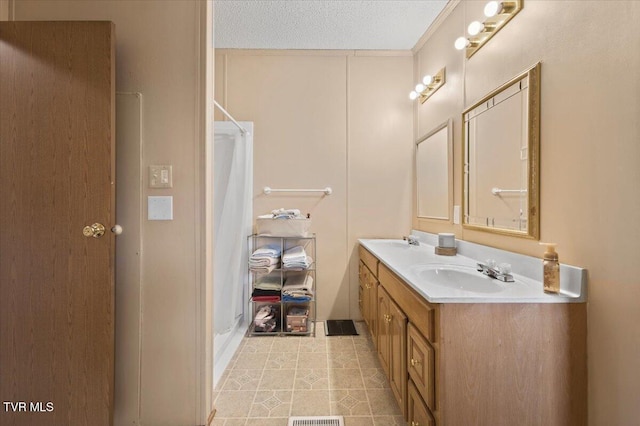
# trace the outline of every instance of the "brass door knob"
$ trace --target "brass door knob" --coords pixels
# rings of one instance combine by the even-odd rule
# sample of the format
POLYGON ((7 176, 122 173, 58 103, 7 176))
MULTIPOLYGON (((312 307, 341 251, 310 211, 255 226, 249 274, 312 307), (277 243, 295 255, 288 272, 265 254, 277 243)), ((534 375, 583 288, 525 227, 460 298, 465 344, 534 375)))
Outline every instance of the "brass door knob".
POLYGON ((410 361, 411 365, 411 366, 416 367, 414 366, 420 365, 420 360, 414 359, 412 357, 410 361))
POLYGON ((99 223, 95 223, 89 226, 85 226, 83 229, 83 234, 86 238, 87 237, 99 238, 103 236, 105 232, 105 226, 99 223))
POLYGON ((411 426, 419 426, 419 423, 417 422, 412 421, 411 424, 411 426))

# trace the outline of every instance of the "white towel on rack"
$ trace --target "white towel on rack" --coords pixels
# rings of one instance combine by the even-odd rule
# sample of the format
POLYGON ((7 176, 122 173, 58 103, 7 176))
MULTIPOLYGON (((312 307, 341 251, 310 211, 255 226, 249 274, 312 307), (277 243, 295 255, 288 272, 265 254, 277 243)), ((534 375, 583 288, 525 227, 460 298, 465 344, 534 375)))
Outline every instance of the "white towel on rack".
POLYGON ((313 263, 313 259, 311 257, 307 256, 302 260, 291 261, 286 263, 285 265, 283 262, 283 266, 285 269, 296 270, 300 270, 309 269, 313 263))
POLYGON ((275 244, 270 244, 263 246, 254 251, 250 258, 272 257, 275 258, 280 257, 281 253, 280 245, 275 244))
POLYGON ((275 268, 276 270, 277 265, 271 265, 267 266, 260 266, 250 267, 251 271, 256 273, 265 274, 271 273, 275 268))
POLYGON ((281 208, 272 211, 272 217, 275 219, 289 219, 298 217, 302 216, 299 209, 287 209, 281 208))
POLYGON ((253 258, 253 257, 249 259, 249 264, 251 267, 255 266, 259 267, 260 266, 266 266, 275 265, 279 264, 281 258, 277 257, 263 257, 253 258))
POLYGON ((264 290, 281 290, 282 286, 280 274, 275 274, 273 275, 267 275, 259 278, 255 284, 253 288, 264 290))
POLYGON ((306 259, 307 255, 303 247, 301 246, 296 246, 286 250, 282 256, 283 262, 291 262, 302 261, 306 259))

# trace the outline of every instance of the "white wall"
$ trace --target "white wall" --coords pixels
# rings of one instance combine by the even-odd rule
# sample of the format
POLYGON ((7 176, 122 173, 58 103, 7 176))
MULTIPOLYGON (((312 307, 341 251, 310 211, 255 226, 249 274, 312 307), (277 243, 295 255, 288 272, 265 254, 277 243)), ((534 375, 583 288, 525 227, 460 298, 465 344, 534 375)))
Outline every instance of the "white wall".
POLYGON ((317 235, 317 268, 318 318, 323 319, 358 318, 357 239, 365 237, 399 237, 410 229, 412 158, 413 151, 411 105, 404 93, 411 87, 412 59, 410 52, 300 51, 249 51, 224 49, 216 51, 216 97, 236 119, 254 122, 254 214, 265 214, 278 207, 297 208, 312 215, 312 229, 317 235), (278 188, 333 188, 333 195, 262 195, 263 186, 278 188))
MULTIPOLYGON (((144 100, 143 107, 142 176, 143 218, 146 218, 146 197, 150 195, 170 195, 174 197, 174 221, 142 221, 141 274, 141 303, 142 309, 140 335, 141 351, 138 359, 116 359, 116 369, 139 361, 141 368, 140 388, 136 377, 132 377, 126 386, 138 389, 140 397, 126 406, 127 413, 116 406, 116 424, 178 425, 201 424, 206 420, 206 406, 211 403, 203 386, 207 376, 204 370, 204 318, 203 301, 204 263, 205 148, 205 66, 212 39, 206 35, 209 4, 195 0, 164 1, 22 0, 14 2, 16 20, 110 20, 116 24, 116 48, 117 92, 142 92, 144 100), (173 189, 148 189, 147 167, 152 164, 173 164, 173 189)), ((135 204, 140 200, 124 200, 135 204)))

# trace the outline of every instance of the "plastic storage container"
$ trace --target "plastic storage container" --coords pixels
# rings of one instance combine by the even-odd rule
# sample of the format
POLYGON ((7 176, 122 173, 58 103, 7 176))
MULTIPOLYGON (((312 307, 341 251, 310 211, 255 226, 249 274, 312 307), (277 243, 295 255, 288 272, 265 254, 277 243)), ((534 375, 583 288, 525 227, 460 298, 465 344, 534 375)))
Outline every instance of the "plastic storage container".
POLYGON ((307 218, 278 219, 266 218, 256 218, 256 232, 258 235, 287 237, 307 237, 310 235, 311 219, 307 218))

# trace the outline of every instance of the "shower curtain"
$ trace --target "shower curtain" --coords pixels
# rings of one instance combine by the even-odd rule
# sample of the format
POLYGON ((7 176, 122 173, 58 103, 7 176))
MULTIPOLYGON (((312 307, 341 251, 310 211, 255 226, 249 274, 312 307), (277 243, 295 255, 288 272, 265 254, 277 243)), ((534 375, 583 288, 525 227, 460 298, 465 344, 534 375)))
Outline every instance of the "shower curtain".
POLYGON ((242 320, 246 310, 248 295, 248 241, 247 236, 252 233, 253 145, 253 123, 247 122, 240 123, 248 132, 243 135, 237 126, 230 122, 216 121, 214 125, 214 195, 213 199, 214 223, 214 280, 213 284, 214 310, 214 334, 219 335, 232 331, 242 320))

